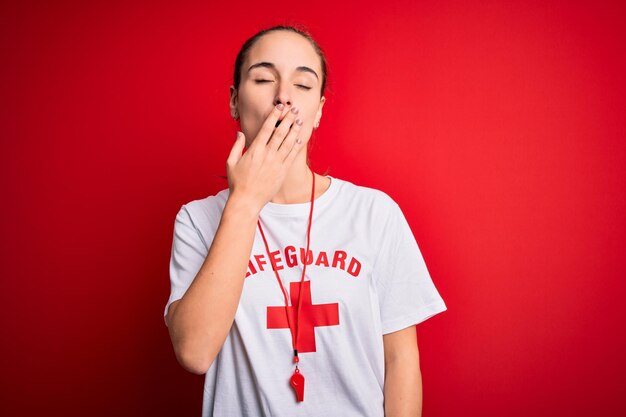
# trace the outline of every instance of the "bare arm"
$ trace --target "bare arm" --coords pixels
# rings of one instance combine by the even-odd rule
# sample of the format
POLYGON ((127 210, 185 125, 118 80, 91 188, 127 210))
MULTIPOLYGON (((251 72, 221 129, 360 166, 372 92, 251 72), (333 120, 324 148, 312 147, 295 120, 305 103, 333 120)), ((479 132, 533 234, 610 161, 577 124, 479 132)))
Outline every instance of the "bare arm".
POLYGON ((422 417, 422 383, 415 325, 399 331, 383 335, 385 360, 385 380, 384 391, 385 417, 422 417))
POLYGON ((202 266, 182 299, 171 304, 168 314, 168 328, 177 358, 183 367, 189 371, 198 374, 205 373, 219 351, 230 329, 242 291, 245 274, 254 236, 257 216, 254 209, 236 198, 228 199, 219 226, 208 254, 202 266))
POLYGON ((288 169, 303 144, 295 142, 300 125, 294 122, 296 115, 290 111, 276 129, 275 124, 283 110, 275 108, 270 114, 252 144, 242 156, 245 139, 242 133, 235 142, 227 162, 227 169, 230 191, 219 225, 206 258, 195 278, 181 299, 171 304, 168 312, 167 323, 173 346, 178 360, 185 369, 196 374, 206 373, 222 346, 232 325, 242 291, 249 258, 254 239, 256 224, 260 210, 279 190, 288 169))

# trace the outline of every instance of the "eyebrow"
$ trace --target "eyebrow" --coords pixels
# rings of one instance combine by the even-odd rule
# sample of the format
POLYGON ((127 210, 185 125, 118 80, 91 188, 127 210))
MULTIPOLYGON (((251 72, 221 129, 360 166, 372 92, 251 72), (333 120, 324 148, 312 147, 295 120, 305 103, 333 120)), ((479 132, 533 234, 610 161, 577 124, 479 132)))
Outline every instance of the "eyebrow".
MULTIPOLYGON (((249 73, 252 69, 259 67, 262 67, 271 69, 275 71, 276 70, 276 66, 272 63, 268 62, 259 62, 259 63, 252 64, 248 70, 249 73)), ((312 69, 306 66, 297 66, 296 71, 313 73, 312 74, 319 80, 319 78, 316 72, 312 69)))

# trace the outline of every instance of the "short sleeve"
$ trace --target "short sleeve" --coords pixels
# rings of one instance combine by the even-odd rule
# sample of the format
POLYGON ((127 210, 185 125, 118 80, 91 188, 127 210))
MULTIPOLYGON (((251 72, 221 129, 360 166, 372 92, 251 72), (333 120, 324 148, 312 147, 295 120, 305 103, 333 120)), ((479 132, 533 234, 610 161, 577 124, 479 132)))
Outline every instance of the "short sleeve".
POLYGON ((169 270, 170 274, 170 278, 171 292, 164 311, 164 321, 167 315, 169 307, 171 303, 181 298, 190 286, 205 260, 208 253, 208 248, 200 232, 196 226, 187 207, 183 205, 177 215, 175 220, 170 262, 169 270))
POLYGON ((397 203, 392 202, 389 214, 386 221, 381 245, 373 269, 374 280, 379 297, 381 322, 383 334, 394 332, 419 323, 447 309, 446 305, 435 287, 413 234, 400 208, 397 203))

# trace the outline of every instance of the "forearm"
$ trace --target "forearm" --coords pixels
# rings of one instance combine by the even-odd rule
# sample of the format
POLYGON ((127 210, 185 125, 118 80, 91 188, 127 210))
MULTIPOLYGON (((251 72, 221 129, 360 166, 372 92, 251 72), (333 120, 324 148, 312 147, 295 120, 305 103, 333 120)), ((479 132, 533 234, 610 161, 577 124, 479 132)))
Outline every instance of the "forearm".
POLYGON ((177 358, 185 368, 195 373, 205 373, 219 352, 231 328, 241 296, 260 211, 279 191, 297 155, 305 142, 296 138, 303 122, 296 122, 297 109, 293 106, 289 112, 282 103, 274 107, 244 152, 247 142, 244 134, 239 131, 226 163, 230 193, 217 230, 206 258, 181 300, 171 304, 167 322, 177 358), (287 113, 276 128, 284 109, 287 113))
POLYGON ((419 363, 406 362, 399 359, 387 364, 386 363, 384 392, 385 404, 385 417, 421 417, 422 411, 422 385, 421 372, 419 367, 419 363))
POLYGON ((192 372, 201 374, 207 370, 221 348, 232 325, 241 295, 255 233, 259 211, 242 200, 230 197, 227 202, 219 225, 205 261, 188 289, 172 313, 169 328, 175 352, 182 365, 192 372))

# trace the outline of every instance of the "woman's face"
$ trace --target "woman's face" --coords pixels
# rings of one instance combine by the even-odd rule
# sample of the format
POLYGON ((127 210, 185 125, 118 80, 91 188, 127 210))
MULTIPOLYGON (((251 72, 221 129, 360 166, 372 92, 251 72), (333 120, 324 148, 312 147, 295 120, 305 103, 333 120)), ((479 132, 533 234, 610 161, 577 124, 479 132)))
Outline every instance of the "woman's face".
POLYGON ((249 49, 247 57, 241 68, 241 81, 237 91, 231 85, 230 114, 239 116, 241 129, 245 135, 247 147, 253 141, 265 120, 277 103, 283 103, 285 107, 280 118, 281 120, 293 106, 299 109, 298 117, 304 122, 300 130, 299 138, 304 142, 309 140, 314 126, 320 119, 325 98, 320 96, 322 77, 320 58, 313 47, 307 39, 296 33, 285 31, 274 31, 263 36, 249 49))

